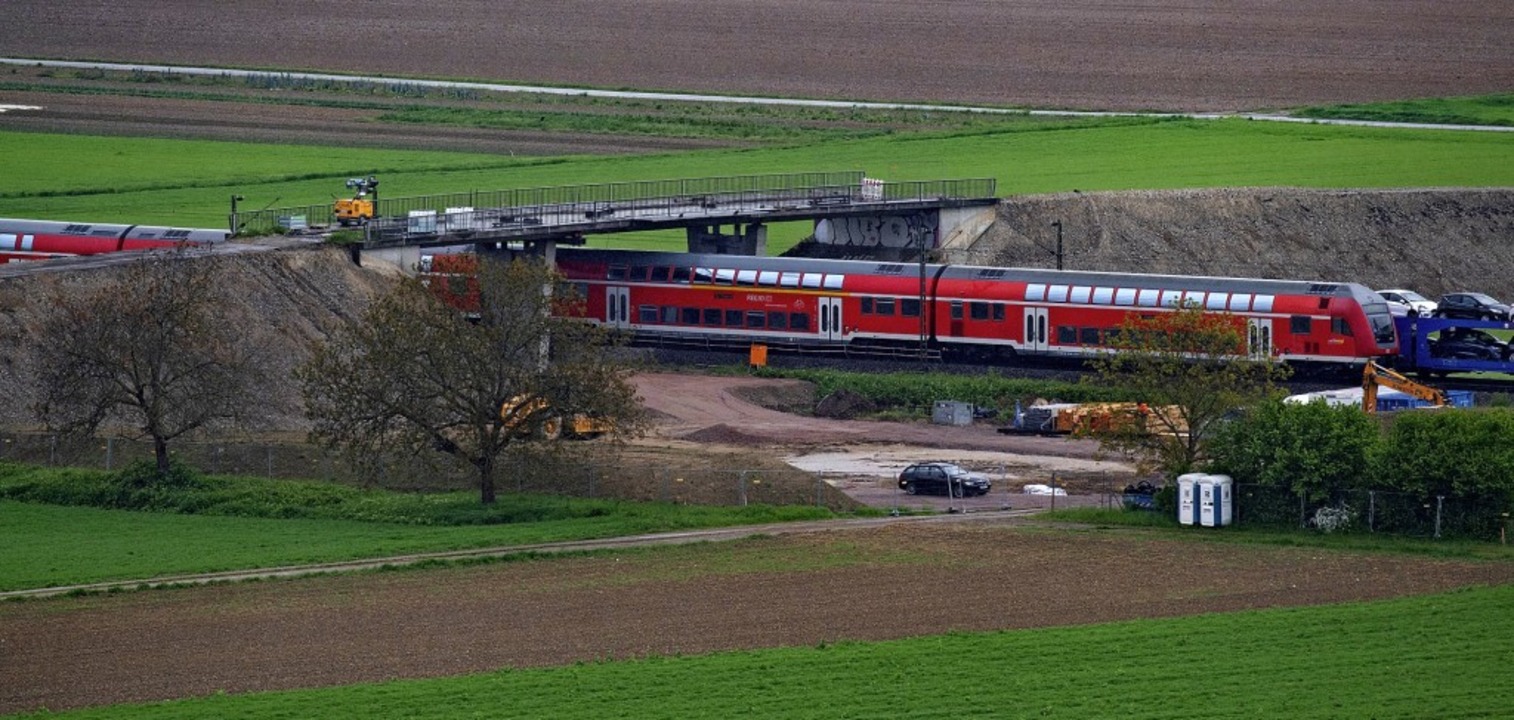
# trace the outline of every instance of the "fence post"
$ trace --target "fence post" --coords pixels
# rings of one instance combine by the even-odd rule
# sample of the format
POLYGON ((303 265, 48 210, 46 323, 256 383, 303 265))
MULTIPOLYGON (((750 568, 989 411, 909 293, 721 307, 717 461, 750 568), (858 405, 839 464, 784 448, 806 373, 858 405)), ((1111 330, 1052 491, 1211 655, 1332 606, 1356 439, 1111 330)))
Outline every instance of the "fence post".
MULTIPOLYGON (((1055 512, 1056 502, 1057 477, 1054 471, 1051 476, 1051 497, 1050 510, 1055 512)), ((950 491, 947 492, 950 496, 950 491)))
POLYGON ((1307 528, 1306 517, 1306 505, 1304 496, 1300 495, 1299 498, 1299 528, 1307 528))
POLYGON ((271 445, 265 445, 265 455, 267 474, 268 479, 273 479, 273 450, 271 445))
POLYGON ((1437 539, 1441 538, 1441 524, 1444 495, 1437 495, 1435 527, 1434 537, 1437 539))
POLYGON ((57 465, 57 452, 58 436, 54 434, 50 436, 50 457, 49 464, 54 466, 57 465))
POLYGON ((748 470, 740 470, 738 478, 738 504, 743 507, 748 504, 746 480, 748 470))
POLYGON ((1369 532, 1375 532, 1375 491, 1369 491, 1369 517, 1368 521, 1369 527, 1369 532))
POLYGON ((107 437, 106 460, 106 470, 109 471, 113 470, 113 438, 107 437))

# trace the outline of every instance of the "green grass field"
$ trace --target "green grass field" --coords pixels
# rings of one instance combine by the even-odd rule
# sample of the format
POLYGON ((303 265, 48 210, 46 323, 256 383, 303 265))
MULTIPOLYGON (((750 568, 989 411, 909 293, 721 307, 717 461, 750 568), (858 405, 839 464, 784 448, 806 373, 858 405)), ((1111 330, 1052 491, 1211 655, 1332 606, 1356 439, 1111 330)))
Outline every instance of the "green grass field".
POLYGON ((1052 629, 947 635, 874 643, 845 643, 686 657, 660 657, 314 690, 211 697, 140 706, 121 706, 44 715, 71 718, 435 718, 805 718, 828 717, 877 718, 1294 718, 1506 718, 1513 697, 1506 673, 1514 655, 1514 623, 1504 622, 1514 608, 1514 585, 1371 603, 1249 612, 1052 629))
POLYGON ((1358 119, 1391 122, 1466 125, 1514 126, 1514 92, 1482 96, 1422 99, 1370 104, 1353 104, 1304 108, 1293 113, 1301 117, 1358 119))
POLYGON ((1227 121, 1123 120, 1095 124, 1016 126, 1000 131, 902 135, 771 148, 603 158, 504 158, 496 156, 0 132, 0 153, 12 167, 38 168, 38 173, 0 174, 0 216, 224 227, 231 194, 243 194, 242 210, 326 203, 347 192, 342 181, 357 174, 379 174, 384 197, 523 187, 570 185, 654 179, 861 169, 874 177, 898 181, 979 177, 997 178, 1000 195, 1073 191, 1258 186, 1357 188, 1514 185, 1514 135, 1503 133, 1416 131, 1227 121))
MULTIPOLYGON (((243 569, 326 562, 427 552, 633 535, 656 532, 816 518, 830 515, 814 508, 729 507, 725 508, 560 499, 560 503, 598 503, 602 511, 590 516, 544 521, 448 527, 348 520, 299 520, 172 514, 0 501, 0 591, 243 569)), ((518 498, 504 497, 500 502, 507 505, 518 498)))

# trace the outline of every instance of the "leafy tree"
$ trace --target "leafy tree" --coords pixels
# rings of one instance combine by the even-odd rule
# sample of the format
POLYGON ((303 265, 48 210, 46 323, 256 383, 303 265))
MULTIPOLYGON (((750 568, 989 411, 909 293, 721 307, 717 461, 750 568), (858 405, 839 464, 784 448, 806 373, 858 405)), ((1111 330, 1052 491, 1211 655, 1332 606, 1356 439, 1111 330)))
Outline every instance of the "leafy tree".
POLYGON ((579 310, 571 286, 558 285, 552 293, 555 273, 540 261, 522 260, 509 263, 490 261, 479 263, 475 293, 466 294, 478 306, 476 316, 465 316, 417 282, 407 282, 373 304, 360 321, 336 333, 296 374, 314 427, 311 438, 330 447, 343 447, 354 460, 377 460, 399 453, 421 455, 436 449, 470 465, 476 471, 482 504, 496 500, 496 468, 502 455, 514 443, 542 432, 555 418, 580 413, 605 419, 619 436, 637 431, 644 420, 626 369, 609 358, 609 337, 602 329, 571 317, 579 310))
POLYGON ((158 476, 167 477, 171 471, 169 443, 190 433, 254 420, 263 411, 259 401, 266 376, 250 332, 225 321, 224 312, 231 300, 221 287, 215 261, 182 250, 150 254, 132 262, 110 281, 90 289, 55 287, 32 333, 38 371, 38 399, 31 408, 49 428, 68 434, 92 435, 104 426, 134 428, 153 443, 158 476))
POLYGON ((1476 411, 1449 410, 1403 413, 1395 418, 1374 465, 1379 487, 1420 494, 1424 497, 1443 495, 1473 500, 1486 499, 1507 510, 1514 501, 1514 413, 1505 408, 1476 411))
POLYGON ((1144 314, 1132 311, 1108 342, 1115 351, 1088 361, 1095 382, 1119 388, 1142 400, 1140 405, 1119 412, 1109 422, 1092 425, 1080 434, 1098 439, 1104 448, 1135 459, 1144 469, 1160 471, 1169 478, 1191 470, 1204 458, 1207 441, 1228 415, 1278 393, 1276 384, 1290 372, 1274 358, 1248 355, 1244 327, 1235 316, 1205 312, 1196 305, 1187 304, 1174 310, 1144 314))
POLYGON ((1221 427, 1212 439, 1209 449, 1213 471, 1231 475, 1239 482, 1261 484, 1285 489, 1314 501, 1326 500, 1333 491, 1364 487, 1367 482, 1370 461, 1380 442, 1380 431, 1372 418, 1355 406, 1332 406, 1323 402, 1292 404, 1273 399, 1254 406, 1238 419, 1221 427))

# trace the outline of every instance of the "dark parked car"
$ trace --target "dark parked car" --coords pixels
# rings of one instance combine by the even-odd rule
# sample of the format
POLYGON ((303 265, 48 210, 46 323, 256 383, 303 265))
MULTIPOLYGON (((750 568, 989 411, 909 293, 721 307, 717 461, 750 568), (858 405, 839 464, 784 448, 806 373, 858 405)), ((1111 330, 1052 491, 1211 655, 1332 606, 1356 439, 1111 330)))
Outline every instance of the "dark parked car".
POLYGON ((970 472, 955 464, 943 462, 928 462, 910 465, 900 473, 898 484, 900 488, 911 495, 920 493, 947 494, 949 488, 952 497, 962 497, 987 494, 991 488, 991 480, 982 474, 970 472))
POLYGON ((1441 331, 1438 338, 1429 340, 1431 357, 1443 358, 1501 361, 1508 360, 1514 350, 1506 343, 1499 340, 1490 334, 1477 329, 1451 327, 1441 331))
POLYGON ((1452 293, 1441 296, 1433 317, 1501 321, 1510 319, 1511 307, 1483 293, 1452 293))

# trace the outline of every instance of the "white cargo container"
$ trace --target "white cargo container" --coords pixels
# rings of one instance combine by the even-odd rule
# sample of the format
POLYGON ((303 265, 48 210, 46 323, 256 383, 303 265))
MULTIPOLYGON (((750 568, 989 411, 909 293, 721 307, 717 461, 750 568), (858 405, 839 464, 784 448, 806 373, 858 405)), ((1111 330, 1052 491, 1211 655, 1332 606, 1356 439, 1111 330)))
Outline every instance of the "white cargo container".
POLYGON ((411 234, 428 234, 437 232, 437 225, 436 210, 413 210, 408 213, 407 232, 411 234))

